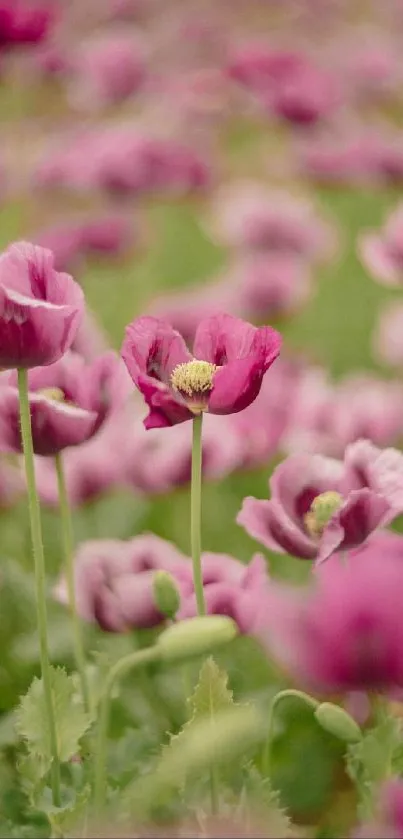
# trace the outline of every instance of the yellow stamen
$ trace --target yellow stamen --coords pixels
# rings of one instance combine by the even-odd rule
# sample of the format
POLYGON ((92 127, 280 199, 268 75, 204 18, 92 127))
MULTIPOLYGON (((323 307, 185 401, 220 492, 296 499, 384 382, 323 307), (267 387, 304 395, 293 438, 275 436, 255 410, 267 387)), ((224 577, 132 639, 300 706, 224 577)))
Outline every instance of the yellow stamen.
POLYGON ((38 393, 46 398, 54 401, 61 402, 65 401, 65 397, 63 391, 59 388, 55 387, 53 388, 47 388, 41 389, 38 393))
POLYGON ((322 534, 324 529, 335 513, 339 510, 343 503, 343 499, 339 492, 333 491, 327 491, 317 496, 313 501, 309 510, 304 517, 305 525, 309 535, 315 538, 319 538, 322 534))
POLYGON ((195 359, 185 363, 178 364, 174 369, 171 375, 171 383, 175 390, 179 391, 183 395, 190 397, 208 393, 212 389, 214 376, 218 368, 215 364, 202 360, 195 359))

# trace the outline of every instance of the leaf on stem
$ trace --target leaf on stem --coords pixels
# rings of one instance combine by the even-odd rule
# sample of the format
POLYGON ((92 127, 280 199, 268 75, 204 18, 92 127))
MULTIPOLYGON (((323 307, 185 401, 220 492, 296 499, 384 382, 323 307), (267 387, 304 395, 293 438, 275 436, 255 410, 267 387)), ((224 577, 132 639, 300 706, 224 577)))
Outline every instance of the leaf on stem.
MULTIPOLYGON (((51 674, 52 689, 57 735, 58 756, 61 762, 68 762, 79 750, 80 740, 90 726, 90 718, 85 712, 82 700, 73 677, 68 675, 64 669, 59 667, 51 667, 51 674)), ((16 717, 16 728, 18 733, 25 741, 30 754, 37 757, 50 764, 52 756, 47 711, 42 679, 35 678, 32 683, 27 693, 21 700, 16 717)))

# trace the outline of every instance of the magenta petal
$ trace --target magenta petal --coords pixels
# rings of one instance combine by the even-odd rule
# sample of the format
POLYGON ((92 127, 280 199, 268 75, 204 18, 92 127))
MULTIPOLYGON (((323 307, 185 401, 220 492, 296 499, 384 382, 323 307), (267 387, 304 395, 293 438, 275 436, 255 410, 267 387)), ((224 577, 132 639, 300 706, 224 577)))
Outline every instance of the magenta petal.
POLYGON ((317 554, 317 548, 314 542, 286 516, 281 506, 275 501, 258 500, 252 497, 248 497, 243 500, 243 505, 236 519, 237 523, 244 527, 247 533, 269 549, 280 553, 284 552, 305 559, 314 559, 317 554))
MULTIPOLYGON (((57 402, 35 393, 30 393, 29 398, 33 443, 35 455, 52 456, 66 448, 78 445, 86 441, 92 436, 97 420, 96 413, 61 402, 57 402)), ((22 445, 20 427, 19 401, 17 388, 2 388, 0 404, 0 436, 10 451, 22 452, 22 445)))
POLYGON ((84 312, 84 299, 82 290, 69 275, 55 271, 53 265, 53 256, 50 251, 24 242, 19 242, 9 247, 0 258, 0 366, 5 368, 20 367, 27 368, 54 363, 69 349, 75 337, 84 312))
POLYGON ((144 374, 161 381, 168 382, 171 374, 176 365, 187 362, 192 358, 181 335, 172 328, 168 322, 148 315, 135 320, 127 327, 121 353, 124 361, 133 380, 137 384, 140 375, 144 374))
POLYGON ((210 413, 219 414, 225 414, 236 413, 248 407, 256 398, 260 391, 265 370, 261 360, 253 355, 226 364, 215 373, 213 386, 208 403, 208 409, 210 413))
POLYGON ((225 364, 230 361, 247 356, 251 350, 257 328, 247 322, 228 314, 217 314, 206 318, 201 321, 196 331, 194 346, 194 357, 220 365, 225 364))
POLYGON ((202 320, 197 329, 194 344, 194 356, 221 366, 238 359, 244 359, 251 355, 260 355, 263 365, 266 370, 279 354, 281 345, 281 337, 275 330, 269 327, 257 328, 245 321, 227 314, 217 314, 202 320))
POLYGON ((349 550, 362 544, 375 529, 387 522, 390 508, 386 499, 365 487, 364 489, 352 491, 346 502, 340 510, 330 521, 326 527, 320 541, 318 556, 318 561, 322 562, 337 550, 349 550))
POLYGON ((139 375, 137 383, 138 387, 151 411, 143 422, 147 430, 154 428, 167 427, 192 419, 194 415, 191 413, 185 405, 174 397, 168 386, 147 376, 139 375))

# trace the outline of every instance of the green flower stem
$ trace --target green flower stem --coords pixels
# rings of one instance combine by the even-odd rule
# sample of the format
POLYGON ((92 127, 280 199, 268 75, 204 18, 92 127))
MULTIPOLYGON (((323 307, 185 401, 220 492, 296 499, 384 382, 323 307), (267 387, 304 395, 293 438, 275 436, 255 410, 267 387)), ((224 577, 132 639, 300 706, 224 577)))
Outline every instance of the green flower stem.
POLYGON ((55 457, 55 462, 57 477, 60 515, 62 528, 62 534, 69 605, 71 613, 76 664, 80 679, 83 701, 86 712, 90 711, 90 700, 86 668, 86 662, 79 617, 77 611, 74 575, 74 562, 73 558, 74 544, 71 514, 66 487, 62 455, 58 453, 55 457))
POLYGON ((191 548, 193 571, 193 578, 198 615, 206 615, 206 610, 203 586, 203 580, 201 562, 201 494, 202 472, 202 423, 203 413, 194 416, 193 421, 192 460, 191 485, 191 548))
POLYGON ((94 788, 94 804, 96 813, 105 806, 106 778, 106 751, 110 706, 113 688, 117 680, 131 670, 145 665, 157 659, 160 655, 157 645, 143 650, 137 650, 120 659, 110 670, 101 696, 99 707, 95 747, 94 788))
POLYGON ((35 478, 34 457, 28 389, 27 370, 18 368, 18 383, 20 407, 20 418, 26 477, 32 544, 34 560, 38 632, 39 636, 41 671, 48 721, 51 755, 52 753, 51 776, 53 802, 56 807, 61 805, 60 788, 60 769, 59 762, 56 724, 52 693, 51 670, 49 657, 47 625, 46 584, 46 576, 40 510, 35 478))
MULTIPOLYGON (((201 561, 201 498, 202 476, 202 430, 203 412, 193 417, 192 458, 191 485, 191 548, 193 572, 193 579, 198 615, 203 616, 206 612, 201 561)), ((209 767, 211 810, 213 815, 217 814, 219 809, 219 800, 218 779, 215 766, 213 764, 209 767)))
POLYGON ((320 703, 312 697, 301 691, 294 689, 285 689, 276 694, 272 700, 269 712, 268 733, 264 748, 262 762, 262 770, 264 775, 269 776, 271 771, 271 751, 273 732, 273 727, 275 712, 279 703, 284 699, 289 698, 293 698, 298 699, 303 702, 314 710, 318 707, 320 703))

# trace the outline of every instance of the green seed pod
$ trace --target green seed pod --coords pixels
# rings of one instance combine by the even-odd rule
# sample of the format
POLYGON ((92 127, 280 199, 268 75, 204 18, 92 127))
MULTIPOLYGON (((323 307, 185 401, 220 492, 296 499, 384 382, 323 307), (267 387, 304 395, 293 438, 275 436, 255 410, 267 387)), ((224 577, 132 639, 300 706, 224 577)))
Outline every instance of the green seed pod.
POLYGON ((163 570, 159 570, 154 574, 153 581, 153 594, 155 604, 159 611, 168 618, 173 619, 180 608, 180 594, 174 579, 171 574, 163 570))
POLYGON ((182 621, 169 627, 159 635, 157 642, 162 658, 170 661, 207 653, 219 646, 227 643, 234 639, 238 633, 237 625, 230 617, 215 615, 213 616, 201 616, 182 621))
POLYGON ((358 742, 362 736, 361 731, 358 725, 350 715, 340 707, 331 703, 325 703, 319 705, 314 714, 320 726, 325 730, 332 734, 339 739, 349 743, 358 742))

